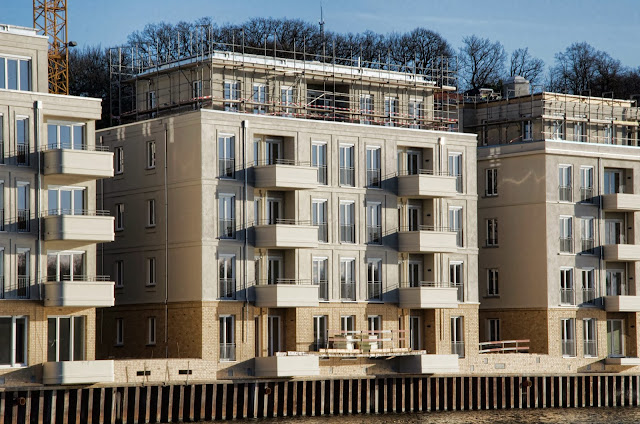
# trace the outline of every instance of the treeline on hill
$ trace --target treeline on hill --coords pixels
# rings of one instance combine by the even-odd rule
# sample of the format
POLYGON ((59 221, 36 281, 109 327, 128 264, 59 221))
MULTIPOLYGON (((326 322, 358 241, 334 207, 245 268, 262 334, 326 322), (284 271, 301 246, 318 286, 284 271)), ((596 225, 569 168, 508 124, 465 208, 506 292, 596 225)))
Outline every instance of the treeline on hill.
MULTIPOLYGON (((340 33, 327 31, 322 35, 318 25, 296 19, 252 18, 239 25, 226 24, 219 26, 208 17, 191 22, 147 24, 143 30, 129 34, 126 46, 136 46, 143 55, 149 47, 164 60, 176 59, 179 52, 194 52, 228 48, 230 44, 244 45, 246 53, 273 54, 274 46, 280 56, 286 56, 285 52, 304 50, 309 55, 343 58, 359 58, 362 67, 374 62, 380 62, 409 71, 437 66, 442 57, 458 57, 459 90, 474 91, 480 88, 501 89, 504 78, 519 75, 529 80, 537 92, 541 90, 622 98, 627 98, 640 93, 640 67, 631 69, 622 65, 620 61, 584 42, 575 43, 555 55, 555 61, 547 68, 542 60, 531 55, 527 47, 519 48, 508 54, 501 42, 472 35, 465 37, 460 48, 455 50, 440 34, 422 27, 403 33, 380 34, 370 31, 359 33, 340 33)), ((109 49, 98 46, 88 46, 81 49, 70 49, 70 94, 103 98, 103 120, 97 124, 100 128, 109 124, 109 49)))

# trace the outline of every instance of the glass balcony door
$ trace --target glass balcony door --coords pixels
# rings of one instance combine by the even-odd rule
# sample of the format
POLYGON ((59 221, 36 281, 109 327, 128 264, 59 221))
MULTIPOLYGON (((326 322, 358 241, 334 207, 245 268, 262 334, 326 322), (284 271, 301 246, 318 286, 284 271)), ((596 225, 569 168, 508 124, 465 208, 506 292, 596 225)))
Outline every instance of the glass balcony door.
POLYGON ((625 290, 623 278, 624 272, 623 270, 606 270, 606 296, 615 296, 626 295, 625 290))
POLYGON ((268 316, 268 355, 273 357, 276 353, 281 351, 281 322, 279 316, 268 316))
POLYGON ((623 336, 624 338, 623 327, 623 320, 615 319, 608 319, 607 322, 607 339, 608 357, 620 357, 624 356, 624 343, 623 336))
POLYGON ((84 267, 84 260, 85 256, 84 252, 49 252, 47 255, 47 281, 78 281, 85 278, 84 267))
POLYGON ((268 257, 267 278, 267 284, 277 284, 279 279, 282 277, 283 269, 282 258, 276 257, 268 257))
POLYGON ((623 222, 620 220, 607 219, 605 222, 605 244, 624 244, 624 237, 623 222))

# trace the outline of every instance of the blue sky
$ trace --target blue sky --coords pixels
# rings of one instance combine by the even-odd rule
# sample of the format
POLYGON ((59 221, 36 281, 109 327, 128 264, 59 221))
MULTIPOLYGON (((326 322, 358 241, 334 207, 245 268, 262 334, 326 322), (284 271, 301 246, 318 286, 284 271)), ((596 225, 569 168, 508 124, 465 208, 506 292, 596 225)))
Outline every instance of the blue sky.
MULTIPOLYGON (((520 47, 528 47, 533 55, 542 59, 549 65, 553 63, 554 54, 576 41, 586 41, 598 49, 606 51, 627 66, 640 67, 640 2, 636 0, 542 0, 531 1, 509 0, 322 0, 327 30, 342 32, 358 32, 369 30, 385 33, 394 31, 403 32, 421 26, 437 31, 455 47, 459 47, 464 36, 474 34, 502 42, 508 52, 520 47)), ((190 20, 209 15, 218 23, 239 23, 252 16, 299 18, 313 22, 319 21, 320 1, 296 0, 68 0, 69 14, 69 39, 77 41, 81 46, 87 44, 116 45, 125 42, 128 33, 143 28, 146 23, 164 21, 175 23, 180 20, 190 20)), ((28 0, 4 0, 0 22, 32 27, 32 2, 28 0)))

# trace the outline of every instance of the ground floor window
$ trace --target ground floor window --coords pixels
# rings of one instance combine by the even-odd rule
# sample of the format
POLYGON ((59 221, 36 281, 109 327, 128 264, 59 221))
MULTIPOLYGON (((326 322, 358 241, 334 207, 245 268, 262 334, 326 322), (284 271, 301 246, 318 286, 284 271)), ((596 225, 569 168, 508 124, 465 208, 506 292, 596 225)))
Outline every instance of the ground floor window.
POLYGON ((27 365, 27 317, 0 317, 0 366, 22 366, 27 365))
POLYGON ((61 316, 57 317, 48 317, 48 361, 52 362, 67 361, 80 361, 85 359, 85 316, 61 316))

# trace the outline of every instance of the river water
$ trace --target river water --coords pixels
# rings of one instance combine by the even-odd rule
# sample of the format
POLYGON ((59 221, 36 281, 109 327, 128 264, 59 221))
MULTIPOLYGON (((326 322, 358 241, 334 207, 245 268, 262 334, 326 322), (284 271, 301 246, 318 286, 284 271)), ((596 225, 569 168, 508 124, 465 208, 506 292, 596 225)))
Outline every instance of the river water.
POLYGON ((523 423, 521 424, 545 423, 581 424, 586 423, 609 423, 630 424, 640 423, 640 408, 634 407, 620 407, 618 408, 547 409, 509 410, 436 412, 379 415, 358 415, 281 418, 250 420, 260 424, 357 424, 361 423, 372 424, 447 424, 451 423, 490 424, 523 423))

